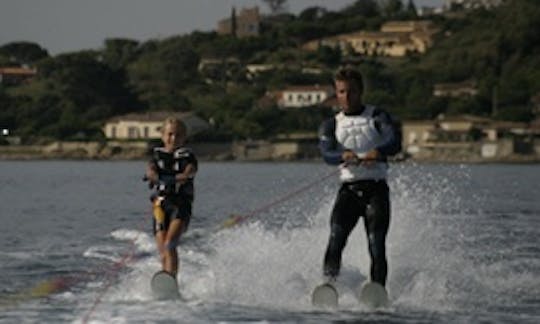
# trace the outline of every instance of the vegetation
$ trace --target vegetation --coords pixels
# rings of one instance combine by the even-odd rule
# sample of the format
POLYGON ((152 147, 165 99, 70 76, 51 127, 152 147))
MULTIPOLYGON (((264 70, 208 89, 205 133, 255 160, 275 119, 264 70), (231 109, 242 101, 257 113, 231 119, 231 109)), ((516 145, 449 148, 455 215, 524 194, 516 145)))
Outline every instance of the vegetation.
MULTIPOLYGON (((38 69, 38 76, 30 82, 14 86, 0 84, 0 126, 26 139, 45 137, 61 139, 100 139, 103 135, 100 128, 108 118, 127 113, 153 110, 192 111, 213 123, 214 129, 206 138, 218 139, 268 138, 284 132, 315 131, 322 119, 330 115, 331 111, 322 109, 280 110, 277 106, 260 108, 257 103, 266 92, 288 85, 311 84, 329 84, 333 71, 349 59, 333 48, 323 47, 316 52, 306 52, 299 49, 301 44, 312 39, 363 29, 376 30, 387 20, 415 19, 414 2, 359 0, 341 11, 333 12, 320 7, 307 8, 296 16, 284 13, 285 1, 264 1, 275 13, 264 20, 261 37, 243 39, 200 32, 141 43, 131 39, 106 39, 102 49, 49 56, 47 51, 36 44, 21 42, 0 45, 0 66, 32 65, 38 69), (246 75, 245 64, 275 64, 285 67, 250 77, 246 75), (199 71, 198 66, 203 58, 221 59, 223 64, 208 70, 199 71), (302 74, 301 67, 321 67, 325 72, 321 74, 302 74), (232 57, 238 58, 238 64, 225 59, 232 57)), ((480 9, 447 16, 430 17, 441 30, 434 46, 424 55, 413 55, 403 59, 368 57, 354 57, 367 80, 366 101, 385 107, 401 118, 430 119, 441 113, 450 114, 468 113, 508 120, 530 121, 532 117, 530 98, 540 91, 540 2, 533 0, 514 0, 491 10, 480 9), (437 98, 432 96, 434 83, 463 81, 476 80, 480 94, 466 99, 437 98)))

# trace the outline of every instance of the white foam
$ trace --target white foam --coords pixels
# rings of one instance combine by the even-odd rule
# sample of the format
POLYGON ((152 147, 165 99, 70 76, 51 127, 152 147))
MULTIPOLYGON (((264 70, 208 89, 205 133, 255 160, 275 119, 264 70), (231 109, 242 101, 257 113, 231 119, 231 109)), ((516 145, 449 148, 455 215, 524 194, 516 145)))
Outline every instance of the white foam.
POLYGON ((150 252, 155 251, 156 247, 155 248, 155 243, 152 237, 148 233, 135 230, 127 229, 119 229, 112 232, 111 235, 115 239, 127 241, 132 241, 136 245, 138 250, 145 252, 150 252))

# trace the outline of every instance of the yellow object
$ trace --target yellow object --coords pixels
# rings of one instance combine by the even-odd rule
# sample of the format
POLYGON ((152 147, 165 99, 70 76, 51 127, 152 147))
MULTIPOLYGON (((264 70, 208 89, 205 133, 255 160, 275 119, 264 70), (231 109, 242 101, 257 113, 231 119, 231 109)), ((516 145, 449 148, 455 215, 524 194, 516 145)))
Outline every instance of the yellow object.
POLYGON ((161 206, 161 202, 162 200, 158 198, 159 199, 155 199, 153 203, 153 214, 155 219, 158 224, 164 223, 165 219, 165 213, 162 207, 161 206))

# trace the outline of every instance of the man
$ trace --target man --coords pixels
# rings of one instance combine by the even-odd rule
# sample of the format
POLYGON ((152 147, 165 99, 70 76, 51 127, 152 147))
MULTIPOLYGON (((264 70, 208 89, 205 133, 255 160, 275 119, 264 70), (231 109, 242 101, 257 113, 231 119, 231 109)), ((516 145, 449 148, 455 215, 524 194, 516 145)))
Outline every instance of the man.
POLYGON ((342 253, 349 235, 361 216, 364 218, 365 231, 367 235, 371 260, 371 280, 385 286, 387 275, 387 266, 385 242, 390 220, 390 210, 389 189, 386 181, 388 164, 387 157, 398 153, 401 149, 400 135, 388 113, 372 106, 363 104, 362 97, 364 88, 361 74, 353 69, 346 68, 338 71, 334 77, 336 96, 341 110, 335 117, 324 122, 320 129, 320 150, 326 163, 341 166, 340 177, 341 185, 333 209, 330 222, 331 228, 329 240, 324 259, 324 274, 329 281, 334 281, 340 270, 342 253))

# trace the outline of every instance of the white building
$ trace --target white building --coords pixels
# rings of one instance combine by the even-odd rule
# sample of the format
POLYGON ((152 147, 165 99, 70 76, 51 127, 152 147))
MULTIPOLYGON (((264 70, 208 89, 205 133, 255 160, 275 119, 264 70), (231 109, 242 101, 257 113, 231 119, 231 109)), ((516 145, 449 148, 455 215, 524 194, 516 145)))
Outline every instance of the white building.
POLYGON ((168 117, 177 117, 186 124, 188 136, 193 135, 206 129, 209 127, 208 123, 202 119, 191 113, 152 112, 136 114, 135 113, 119 116, 109 119, 105 124, 103 128, 104 133, 107 139, 138 140, 158 139, 161 138, 161 130, 164 120, 168 117))
POLYGON ((315 106, 320 104, 335 93, 333 87, 329 86, 309 85, 311 86, 292 86, 280 91, 277 95, 277 103, 279 107, 286 108, 297 108, 315 106))

